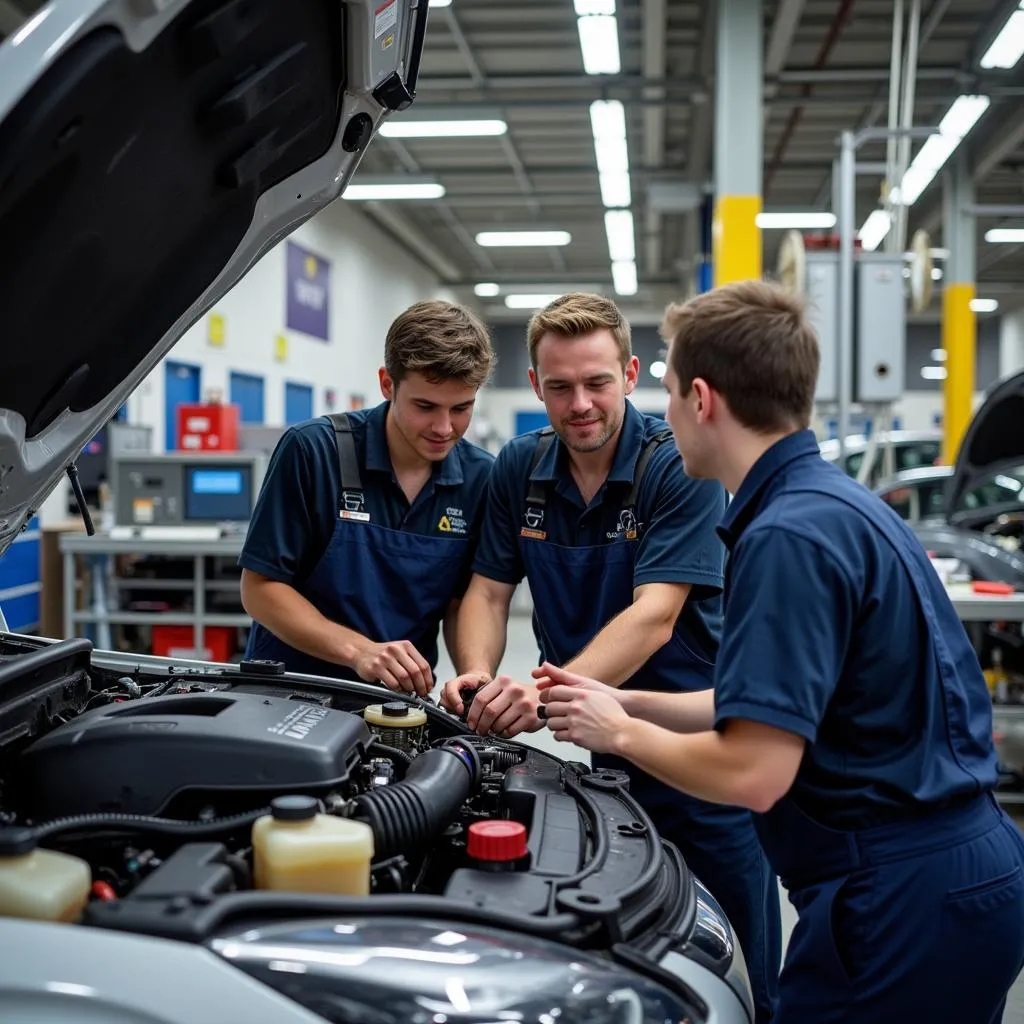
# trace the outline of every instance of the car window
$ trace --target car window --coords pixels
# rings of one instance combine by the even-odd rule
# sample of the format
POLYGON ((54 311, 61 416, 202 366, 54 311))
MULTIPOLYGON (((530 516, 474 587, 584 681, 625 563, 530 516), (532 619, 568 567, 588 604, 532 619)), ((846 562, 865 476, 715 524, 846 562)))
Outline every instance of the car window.
POLYGON ((852 453, 846 457, 845 468, 846 472, 849 476, 856 477, 859 471, 864 458, 864 452, 852 453))
POLYGON ((894 453, 897 472, 935 465, 940 457, 941 447, 939 441, 914 441, 896 446, 894 453))
POLYGON ((941 516, 944 510, 946 477, 936 481, 922 481, 918 487, 920 514, 922 518, 941 516))
POLYGON ((900 487, 880 494, 881 499, 892 508, 903 520, 910 520, 912 513, 912 492, 910 488, 900 487))

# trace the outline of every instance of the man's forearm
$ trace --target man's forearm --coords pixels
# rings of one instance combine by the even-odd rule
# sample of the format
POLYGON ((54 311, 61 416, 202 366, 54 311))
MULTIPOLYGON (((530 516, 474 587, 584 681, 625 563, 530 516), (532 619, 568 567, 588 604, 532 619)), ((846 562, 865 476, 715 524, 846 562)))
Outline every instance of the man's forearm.
POLYGON ((288 645, 309 655, 331 663, 353 668, 360 657, 372 643, 368 638, 353 630, 327 619, 315 606, 288 584, 267 580, 243 588, 243 603, 249 615, 288 645))
POLYGON ((616 616, 599 631, 585 649, 563 666, 567 670, 582 676, 598 679, 610 686, 618 687, 632 676, 666 643, 671 639, 672 623, 667 623, 662 616, 649 614, 641 602, 637 602, 616 616))
POLYGON ((462 600, 454 626, 450 631, 453 639, 449 650, 457 675, 479 672, 492 677, 497 670, 504 653, 507 636, 508 607, 470 589, 462 600))
POLYGON ((759 766, 745 751, 718 732, 708 731, 690 735, 682 735, 647 721, 632 717, 620 731, 614 752, 665 783, 697 798, 712 802, 750 808, 753 794, 758 791, 757 780, 759 766))
POLYGON ((619 699, 624 709, 631 717, 641 719, 676 733, 695 733, 713 730, 715 709, 714 691, 710 689, 696 692, 676 693, 626 690, 622 691, 619 699))

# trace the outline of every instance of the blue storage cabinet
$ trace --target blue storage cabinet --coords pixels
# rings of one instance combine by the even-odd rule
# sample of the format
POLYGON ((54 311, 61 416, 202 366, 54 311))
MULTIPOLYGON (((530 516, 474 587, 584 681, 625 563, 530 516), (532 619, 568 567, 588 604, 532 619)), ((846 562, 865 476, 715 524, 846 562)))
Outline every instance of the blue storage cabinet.
POLYGON ((38 629, 40 622, 41 572, 41 532, 38 515, 31 519, 26 529, 18 536, 0 559, 0 606, 10 632, 30 632, 38 629))

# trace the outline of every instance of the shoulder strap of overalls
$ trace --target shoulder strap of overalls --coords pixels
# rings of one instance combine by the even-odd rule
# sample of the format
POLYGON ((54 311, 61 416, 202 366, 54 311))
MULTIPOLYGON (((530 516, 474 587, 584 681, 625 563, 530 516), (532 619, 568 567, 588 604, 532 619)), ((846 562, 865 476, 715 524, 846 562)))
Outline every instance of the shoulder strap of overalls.
POLYGON ((341 480, 342 495, 362 495, 362 484, 351 422, 347 413, 330 414, 329 418, 335 430, 338 451, 341 480))
POLYGON ((547 427, 540 431, 530 468, 530 476, 526 501, 527 506, 542 507, 546 504, 546 481, 532 480, 532 475, 555 439, 555 433, 552 427, 547 427))
POLYGON ((642 450, 636 465, 631 489, 625 504, 625 508, 634 508, 637 502, 641 483, 648 465, 656 449, 662 444, 672 439, 672 433, 670 429, 665 429, 654 435, 646 444, 642 450))

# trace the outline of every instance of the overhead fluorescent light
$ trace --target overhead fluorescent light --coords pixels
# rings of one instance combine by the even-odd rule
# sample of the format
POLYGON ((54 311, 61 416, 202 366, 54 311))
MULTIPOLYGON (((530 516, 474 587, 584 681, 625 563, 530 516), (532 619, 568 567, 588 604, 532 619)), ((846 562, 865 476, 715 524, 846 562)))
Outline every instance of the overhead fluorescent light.
POLYGON ((610 208, 631 206, 631 191, 624 105, 619 100, 598 100, 590 104, 590 116, 603 205, 610 208))
POLYGON ((627 207, 631 205, 631 184, 628 172, 615 172, 598 176, 602 200, 602 204, 607 208, 627 207))
POLYGON ((828 229, 835 226, 837 219, 835 214, 827 212, 762 212, 755 217, 757 227, 764 229, 828 229))
POLYGON ((388 138, 456 138, 501 136, 507 134, 507 122, 499 119, 454 119, 433 121, 419 120, 404 120, 384 121, 379 130, 379 135, 388 138))
POLYGON ((1018 228, 994 228, 986 231, 985 236, 986 242, 998 244, 1024 244, 1024 229, 1018 228))
POLYGON ((944 349, 933 349, 930 354, 930 357, 933 361, 938 363, 945 362, 947 357, 944 349))
POLYGON ((867 218, 859 231, 858 236, 862 244, 862 248, 867 251, 874 251, 885 237, 889 230, 891 222, 890 215, 884 210, 876 209, 867 218))
POLYGON ((937 267, 932 267, 931 272, 931 280, 936 281, 942 280, 944 273, 942 269, 937 267))
POLYGON ((505 297, 505 304, 507 308, 514 309, 538 309, 548 305, 548 304, 560 296, 556 294, 511 294, 505 297))
POLYGON ((610 259, 614 262, 635 261, 635 249, 634 224, 632 212, 628 210, 607 210, 605 214, 605 225, 610 259))
POLYGON ((392 183, 352 183, 345 190, 343 198, 350 201, 369 201, 415 199, 441 199, 445 194, 445 187, 439 183, 405 183, 396 182, 392 183))
POLYGON ((614 261, 612 265, 613 282, 616 293, 620 295, 635 295, 638 289, 637 268, 634 260, 614 261))
POLYGON ((578 29, 585 72, 590 75, 617 74, 621 71, 621 66, 616 18, 614 14, 589 14, 578 18, 578 29))
POLYGON ((593 135, 596 142, 601 141, 625 139, 626 135, 625 112, 622 102, 618 100, 598 100, 591 103, 589 110, 593 135))
POLYGON ((947 376, 947 370, 945 366, 923 366, 920 371, 921 377, 926 380, 945 380, 947 376))
POLYGON ((662 379, 665 375, 667 371, 667 364, 662 360, 656 360, 651 363, 649 370, 650 374, 657 379, 662 379))
POLYGON ((474 286, 474 293, 479 297, 493 297, 498 296, 500 292, 500 286, 496 283, 479 283, 474 286))
POLYGON ((574 0, 574 4, 575 14, 580 17, 591 15, 614 15, 616 11, 615 0, 574 0))
POLYGON ((450 7, 452 0, 429 0, 429 7, 436 8, 441 8, 450 7))
POLYGON ((475 236, 477 244, 484 247, 537 247, 564 246, 570 244, 572 237, 568 231, 482 231, 475 236))
POLYGON ((997 311, 999 307, 998 300, 992 299, 974 298, 969 304, 971 310, 976 313, 993 313, 997 311))
POLYGON ((980 67, 987 69, 1012 69, 1024 54, 1024 2, 1010 15, 996 38, 980 60, 980 67))

